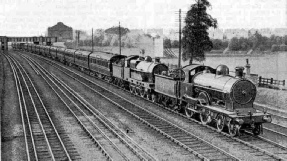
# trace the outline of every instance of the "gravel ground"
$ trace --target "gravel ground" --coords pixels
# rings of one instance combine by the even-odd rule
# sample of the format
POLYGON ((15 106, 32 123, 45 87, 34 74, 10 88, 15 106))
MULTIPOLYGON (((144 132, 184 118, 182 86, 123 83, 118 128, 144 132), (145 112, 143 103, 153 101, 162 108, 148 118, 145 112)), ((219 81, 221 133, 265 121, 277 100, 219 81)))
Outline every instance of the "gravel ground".
POLYGON ((287 112, 287 106, 286 108, 287 98, 287 91, 279 90, 264 88, 258 88, 257 90, 258 92, 255 101, 259 103, 269 105, 273 107, 275 106, 278 110, 281 110, 287 112))
POLYGON ((93 92, 90 91, 85 87, 81 85, 77 82, 71 79, 62 73, 54 69, 50 66, 44 63, 40 63, 44 65, 46 69, 52 71, 56 75, 69 84, 75 90, 81 95, 90 103, 99 110, 107 117, 116 125, 122 130, 125 131, 129 129, 128 135, 143 148, 153 156, 159 160, 196 160, 196 158, 185 150, 181 148, 176 144, 165 138, 161 135, 158 134, 142 123, 137 120, 133 119, 132 117, 116 107, 112 104, 103 99, 98 99, 93 92))
MULTIPOLYGON (((23 58, 16 54, 13 54, 29 72, 29 73, 33 80, 35 80, 36 86, 37 89, 41 97, 44 98, 43 101, 45 106, 52 109, 56 119, 58 120, 53 124, 61 124, 69 138, 72 142, 74 145, 74 147, 78 153, 80 159, 88 161, 93 160, 106 160, 106 159, 94 144, 91 143, 91 139, 84 133, 76 121, 75 122, 76 119, 69 114, 71 113, 67 112, 67 111, 66 107, 63 102, 59 99, 55 93, 44 80, 41 76, 36 74, 34 71, 23 58)), ((51 67, 47 67, 48 70, 51 67)))
POLYGON ((6 58, 1 54, 1 59, 4 60, 0 62, 0 71, 2 71, 3 66, 4 68, 4 72, 1 72, 1 82, 3 81, 3 88, 1 98, 1 127, 2 127, 1 131, 2 139, 1 137, 2 147, 1 145, 2 160, 22 160, 26 157, 25 148, 25 144, 23 135, 23 131, 20 112, 19 105, 15 83, 13 75, 12 70, 6 58), (4 75, 5 81, 2 80, 4 75), (4 66, 1 65, 4 63, 4 66))
MULTIPOLYGON (((255 156, 244 150, 243 150, 236 145, 233 145, 223 139, 218 138, 218 137, 213 135, 205 134, 201 128, 196 128, 191 126, 179 118, 175 118, 171 115, 167 113, 163 113, 161 109, 157 109, 160 108, 139 98, 131 95, 127 92, 123 92, 112 86, 93 78, 92 78, 95 82, 99 83, 101 86, 121 95, 122 96, 147 109, 158 115, 162 116, 163 118, 167 118, 168 120, 173 122, 177 124, 178 126, 182 127, 188 131, 197 135, 211 143, 222 148, 236 156, 244 160, 257 160, 259 159, 255 156)), ((86 97, 90 102, 95 100, 92 93, 90 95, 86 92, 88 91, 82 90, 86 87, 82 87, 77 83, 71 83, 74 81, 67 78, 63 77, 63 80, 72 84, 74 88, 79 90, 81 94, 85 95, 85 99, 86 97)), ((127 126, 133 129, 138 127, 134 127, 130 126, 133 124, 125 124, 121 126, 127 126)), ((59 76, 64 75, 61 73, 55 73, 59 76)), ((87 75, 81 73, 81 75, 88 77, 87 75)), ((98 105, 97 101, 93 104, 98 105)), ((110 106, 104 106, 106 108, 110 106)))

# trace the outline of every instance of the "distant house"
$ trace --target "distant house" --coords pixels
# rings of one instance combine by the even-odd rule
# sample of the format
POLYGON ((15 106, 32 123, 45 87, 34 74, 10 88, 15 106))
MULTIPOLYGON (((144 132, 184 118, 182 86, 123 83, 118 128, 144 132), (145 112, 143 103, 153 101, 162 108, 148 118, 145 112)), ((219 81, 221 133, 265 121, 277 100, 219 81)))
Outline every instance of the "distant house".
POLYGON ((61 22, 58 22, 57 24, 53 26, 48 28, 48 36, 51 37, 57 37, 58 39, 58 41, 62 41, 73 40, 73 31, 72 27, 67 26, 61 22))

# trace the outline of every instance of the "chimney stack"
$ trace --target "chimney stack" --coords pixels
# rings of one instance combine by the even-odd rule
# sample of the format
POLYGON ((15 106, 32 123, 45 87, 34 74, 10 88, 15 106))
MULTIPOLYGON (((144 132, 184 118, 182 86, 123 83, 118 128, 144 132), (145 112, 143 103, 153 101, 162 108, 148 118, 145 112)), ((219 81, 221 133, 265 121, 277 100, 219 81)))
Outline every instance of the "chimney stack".
POLYGON ((244 67, 240 66, 236 66, 238 67, 235 67, 235 77, 238 78, 243 78, 243 75, 244 67))

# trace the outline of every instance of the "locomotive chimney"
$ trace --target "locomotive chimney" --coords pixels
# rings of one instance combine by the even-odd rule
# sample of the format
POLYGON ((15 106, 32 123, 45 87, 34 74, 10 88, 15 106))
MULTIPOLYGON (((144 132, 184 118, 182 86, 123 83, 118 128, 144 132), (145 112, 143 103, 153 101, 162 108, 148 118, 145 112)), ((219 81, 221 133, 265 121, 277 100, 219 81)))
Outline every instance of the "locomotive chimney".
POLYGON ((155 63, 160 63, 160 58, 159 57, 155 57, 155 63))
POLYGON ((236 66, 238 67, 235 67, 235 77, 239 78, 243 78, 243 75, 244 67, 240 66, 236 66))

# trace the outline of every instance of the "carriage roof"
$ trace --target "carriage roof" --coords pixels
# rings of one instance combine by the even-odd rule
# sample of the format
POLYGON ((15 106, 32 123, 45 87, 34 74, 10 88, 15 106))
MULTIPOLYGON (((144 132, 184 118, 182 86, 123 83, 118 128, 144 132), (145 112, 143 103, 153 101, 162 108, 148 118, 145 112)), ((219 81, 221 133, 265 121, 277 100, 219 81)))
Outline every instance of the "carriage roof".
POLYGON ((111 61, 113 59, 120 59, 127 56, 123 55, 120 55, 107 52, 96 51, 96 52, 91 53, 90 57, 93 58, 103 59, 109 61, 111 61))
POLYGON ((92 53, 91 51, 79 50, 78 49, 75 53, 75 55, 79 55, 84 57, 88 57, 88 55, 92 53))

